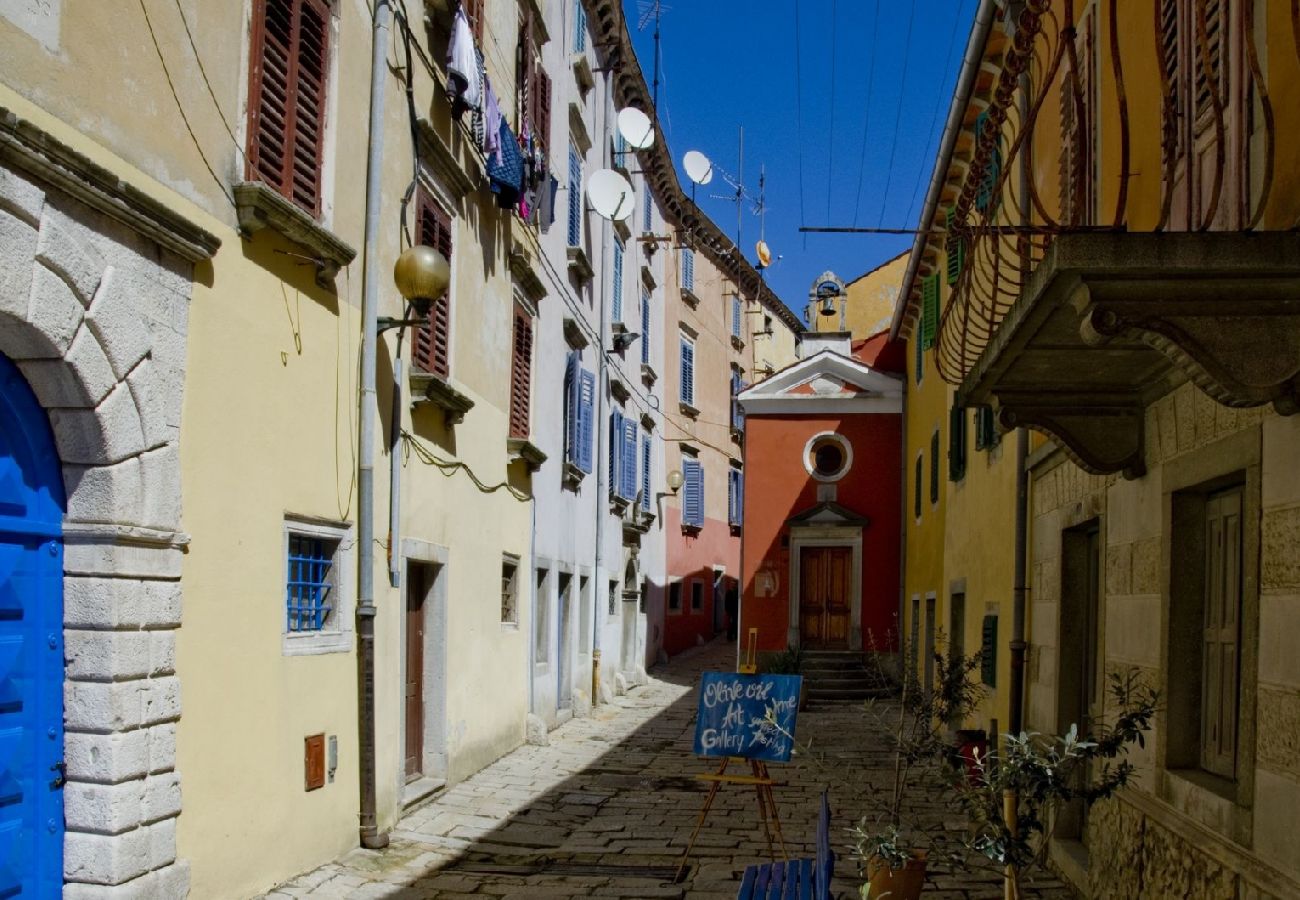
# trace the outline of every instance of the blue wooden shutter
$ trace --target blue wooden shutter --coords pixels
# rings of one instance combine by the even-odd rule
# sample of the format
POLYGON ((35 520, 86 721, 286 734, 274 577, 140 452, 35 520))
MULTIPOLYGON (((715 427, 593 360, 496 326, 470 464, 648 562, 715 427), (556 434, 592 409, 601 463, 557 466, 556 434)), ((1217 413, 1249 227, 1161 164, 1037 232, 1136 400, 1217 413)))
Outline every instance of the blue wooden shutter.
POLYGON ((744 426, 744 412, 738 397, 747 387, 739 372, 733 370, 731 378, 732 408, 732 427, 737 430, 742 430, 744 426))
POLYGON ((743 311, 742 302, 739 295, 732 295, 731 320, 731 332, 733 337, 742 338, 743 311))
POLYGON ((622 241, 616 240, 614 246, 613 264, 612 305, 612 321, 623 322, 623 299, 624 245, 622 241))
POLYGON ((738 498, 738 493, 737 480, 738 470, 732 468, 728 470, 728 523, 734 526, 738 520, 737 512, 738 498))
POLYGON ((638 426, 635 419, 625 418, 622 425, 620 460, 620 494, 624 499, 632 500, 636 497, 638 464, 637 453, 638 426))
POLYGON ((651 189, 648 180, 644 183, 643 194, 643 232, 648 232, 652 231, 653 223, 653 201, 651 189))
POLYGON ((575 147, 570 145, 569 152, 568 240, 568 246, 575 247, 580 246, 581 234, 582 188, 582 169, 581 160, 575 147))
POLYGON ((704 522, 704 499, 703 470, 701 463, 697 460, 687 458, 683 463, 684 484, 683 489, 683 524, 690 527, 702 527, 704 522))
POLYGON ((648 366, 650 362, 651 311, 651 296, 648 290, 643 289, 641 299, 641 332, 640 336, 641 352, 641 362, 648 366))
POLYGON ((683 336, 680 341, 680 401, 690 406, 694 406, 694 345, 683 336))
POLYGON ((620 454, 624 419, 622 412, 618 409, 614 409, 610 415, 608 465, 608 488, 611 496, 621 496, 620 465, 619 458, 620 454))
POLYGON ((586 45, 587 17, 581 2, 575 3, 575 28, 573 44, 574 53, 585 53, 586 45))
POLYGON ((595 375, 590 370, 580 369, 579 414, 580 425, 579 444, 580 450, 577 465, 584 473, 591 473, 593 469, 593 443, 594 421, 595 375))
POLYGON ((694 251, 688 248, 683 248, 681 252, 681 287, 686 291, 694 292, 694 251))
POLYGON ((580 395, 580 376, 579 353, 572 350, 568 355, 564 383, 564 400, 566 461, 576 465, 580 458, 580 422, 581 416, 579 399, 580 395))
POLYGON ((641 438, 641 508, 646 511, 650 511, 652 502, 651 495, 652 473, 652 445, 650 435, 645 433, 641 438))

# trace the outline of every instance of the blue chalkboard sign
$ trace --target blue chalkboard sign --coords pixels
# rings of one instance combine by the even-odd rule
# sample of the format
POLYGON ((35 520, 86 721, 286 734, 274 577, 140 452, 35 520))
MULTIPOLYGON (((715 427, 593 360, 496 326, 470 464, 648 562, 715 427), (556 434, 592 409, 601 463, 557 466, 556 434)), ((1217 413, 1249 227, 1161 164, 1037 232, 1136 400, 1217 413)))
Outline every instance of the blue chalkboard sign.
POLYGON ((788 762, 792 752, 802 677, 795 675, 750 675, 730 673, 707 672, 703 673, 698 706, 694 748, 697 755, 708 757, 735 757, 776 762, 788 762))

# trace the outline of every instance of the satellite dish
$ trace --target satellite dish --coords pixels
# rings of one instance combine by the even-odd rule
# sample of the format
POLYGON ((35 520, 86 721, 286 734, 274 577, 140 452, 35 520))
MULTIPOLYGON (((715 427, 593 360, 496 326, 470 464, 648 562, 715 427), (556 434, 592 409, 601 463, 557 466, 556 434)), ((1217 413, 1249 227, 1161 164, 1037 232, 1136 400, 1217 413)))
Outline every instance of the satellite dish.
POLYGON ((620 111, 617 118, 618 129, 630 148, 636 150, 646 149, 652 146, 655 140, 653 124, 647 115, 640 110, 633 107, 629 107, 620 111))
POLYGON ((692 150, 684 154, 683 164, 688 177, 694 183, 700 185, 707 185, 713 179, 713 169, 711 161, 701 152, 692 150))
POLYGON ((772 258, 770 249, 765 241, 760 240, 756 246, 756 253, 760 268, 765 268, 770 266, 772 258))
POLYGON ((587 194, 592 209, 603 218, 615 221, 622 221, 631 216, 635 206, 635 192, 631 184, 621 175, 612 169, 601 169, 593 174, 589 180, 587 194))

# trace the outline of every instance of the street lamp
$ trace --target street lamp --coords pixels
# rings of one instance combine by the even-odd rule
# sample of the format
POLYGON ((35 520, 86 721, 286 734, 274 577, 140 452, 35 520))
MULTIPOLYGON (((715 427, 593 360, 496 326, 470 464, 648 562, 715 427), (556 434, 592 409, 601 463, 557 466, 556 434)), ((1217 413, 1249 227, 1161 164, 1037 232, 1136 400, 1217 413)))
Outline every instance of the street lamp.
POLYGON ((684 482, 684 477, 681 471, 676 468, 667 473, 667 484, 673 494, 677 494, 684 482))
POLYGON ((394 282, 405 302, 417 313, 418 318, 409 320, 379 317, 377 321, 379 331, 405 326, 419 326, 425 324, 432 301, 446 292, 450 282, 450 264, 444 255, 435 248, 425 245, 416 245, 407 248, 400 254, 394 268, 394 282))

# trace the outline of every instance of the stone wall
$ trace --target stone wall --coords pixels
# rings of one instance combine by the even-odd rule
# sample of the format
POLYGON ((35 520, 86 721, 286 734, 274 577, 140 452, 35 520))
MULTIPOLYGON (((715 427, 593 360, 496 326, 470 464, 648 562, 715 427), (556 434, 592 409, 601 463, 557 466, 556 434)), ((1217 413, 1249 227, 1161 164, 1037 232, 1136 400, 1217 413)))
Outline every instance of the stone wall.
POLYGON ((130 224, 166 225, 168 214, 137 196, 109 196, 101 169, 8 118, 20 140, 9 142, 0 169, 0 350, 19 366, 49 417, 62 464, 66 491, 64 609, 66 658, 64 701, 66 766, 64 866, 67 897, 176 897, 188 890, 188 867, 175 856, 175 826, 182 799, 174 740, 182 703, 175 671, 175 634, 181 623, 180 565, 186 537, 181 531, 178 438, 185 371, 187 311, 194 259, 164 249, 130 224), (32 172, 49 172, 57 187, 32 172))

